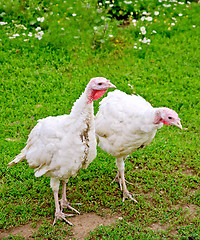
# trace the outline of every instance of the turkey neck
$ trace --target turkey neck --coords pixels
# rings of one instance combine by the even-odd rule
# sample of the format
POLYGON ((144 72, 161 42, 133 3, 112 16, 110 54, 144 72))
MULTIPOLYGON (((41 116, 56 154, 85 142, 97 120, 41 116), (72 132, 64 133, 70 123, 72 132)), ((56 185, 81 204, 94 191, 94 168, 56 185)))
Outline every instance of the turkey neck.
POLYGON ((77 99, 72 108, 71 113, 70 115, 76 117, 74 118, 79 117, 86 119, 90 118, 94 118, 93 113, 93 101, 89 101, 88 93, 88 89, 86 88, 85 92, 77 99))

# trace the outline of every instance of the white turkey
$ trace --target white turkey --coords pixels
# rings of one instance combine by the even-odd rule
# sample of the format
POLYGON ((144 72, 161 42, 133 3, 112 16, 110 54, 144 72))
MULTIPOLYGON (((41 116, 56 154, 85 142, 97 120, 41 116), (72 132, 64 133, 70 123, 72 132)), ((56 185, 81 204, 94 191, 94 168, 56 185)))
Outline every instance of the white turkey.
POLYGON ((123 189, 123 201, 128 198, 137 202, 127 190, 125 176, 124 178, 125 165, 124 161, 131 153, 150 144, 156 133, 157 129, 161 128, 163 124, 168 125, 174 125, 181 129, 182 127, 177 112, 165 107, 153 108, 150 103, 140 96, 132 95, 128 95, 120 90, 116 90, 107 94, 109 95, 100 102, 99 110, 95 118, 95 124, 97 140, 98 144, 101 149, 115 157, 116 157, 116 164, 118 169, 118 173, 115 179, 119 182, 121 191, 123 189))
POLYGON ((115 86, 108 80, 102 77, 98 77, 90 80, 84 92, 74 104, 70 114, 69 115, 65 115, 53 117, 50 116, 46 118, 39 120, 37 124, 30 133, 26 146, 16 158, 7 165, 11 166, 21 161, 26 159, 31 169, 34 168, 35 176, 38 177, 45 175, 50 177, 50 185, 53 191, 55 202, 55 214, 54 225, 57 219, 62 219, 72 226, 72 223, 67 220, 65 216, 71 216, 63 213, 63 208, 68 208, 78 213, 78 211, 70 206, 66 197, 66 184, 71 176, 75 176, 81 168, 87 168, 96 156, 97 152, 96 147, 95 126, 93 108, 93 101, 98 99, 110 88, 115 88, 115 86), (58 195, 60 179, 62 183, 62 197, 60 201, 61 205, 61 209, 59 204, 58 195))

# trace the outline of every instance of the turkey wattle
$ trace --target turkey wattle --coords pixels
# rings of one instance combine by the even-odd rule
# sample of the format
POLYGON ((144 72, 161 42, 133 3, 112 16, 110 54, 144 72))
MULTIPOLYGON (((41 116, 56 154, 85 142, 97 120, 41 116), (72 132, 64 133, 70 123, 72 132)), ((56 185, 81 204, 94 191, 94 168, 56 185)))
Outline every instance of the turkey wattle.
POLYGON ((73 225, 65 217, 69 215, 63 213, 63 208, 68 208, 78 213, 78 211, 70 206, 66 197, 66 184, 71 176, 76 176, 77 172, 82 168, 87 168, 96 156, 97 152, 96 147, 95 126, 93 108, 93 101, 98 99, 110 88, 115 88, 115 86, 108 80, 102 77, 98 77, 90 80, 84 92, 74 104, 70 114, 69 115, 65 115, 53 117, 49 117, 39 120, 37 124, 30 133, 26 146, 16 158, 7 165, 11 166, 21 161, 26 159, 30 167, 34 169, 36 178, 45 175, 51 177, 50 184, 54 194, 55 204, 55 214, 54 225, 57 219, 64 219, 68 224, 73 225), (61 209, 59 204, 58 195, 60 179, 62 183, 62 188, 61 209))
POLYGON ((156 108, 152 107, 150 103, 140 96, 132 95, 127 95, 126 93, 116 90, 107 94, 109 95, 100 102, 99 110, 95 118, 95 128, 98 144, 101 149, 115 157, 116 157, 116 164, 118 168, 118 173, 115 179, 119 181, 121 191, 123 188, 123 202, 127 197, 137 202, 132 196, 127 189, 124 176, 125 164, 124 162, 128 155, 140 148, 146 146, 151 143, 156 133, 157 129, 161 128, 163 124, 168 125, 174 125, 181 129, 182 129, 179 116, 175 111, 165 107, 156 108))

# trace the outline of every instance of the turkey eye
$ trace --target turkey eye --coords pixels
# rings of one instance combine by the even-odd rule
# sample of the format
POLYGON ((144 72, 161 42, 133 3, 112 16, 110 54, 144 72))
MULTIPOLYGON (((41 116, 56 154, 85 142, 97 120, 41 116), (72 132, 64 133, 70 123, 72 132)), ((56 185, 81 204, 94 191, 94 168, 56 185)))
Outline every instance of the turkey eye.
POLYGON ((102 83, 98 83, 98 85, 102 85, 102 83))
POLYGON ((168 117, 168 119, 172 119, 172 117, 168 117))

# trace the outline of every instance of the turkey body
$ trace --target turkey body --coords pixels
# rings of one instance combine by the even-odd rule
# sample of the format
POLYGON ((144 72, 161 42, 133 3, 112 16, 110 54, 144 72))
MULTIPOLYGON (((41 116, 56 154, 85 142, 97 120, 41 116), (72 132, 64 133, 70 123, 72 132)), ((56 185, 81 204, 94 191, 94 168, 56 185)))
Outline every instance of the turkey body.
POLYGON ((181 128, 180 120, 177 115, 173 110, 166 108, 153 108, 150 103, 140 96, 133 95, 129 95, 118 90, 112 92, 100 102, 99 110, 95 118, 95 128, 98 144, 101 149, 115 157, 116 157, 116 163, 119 171, 116 180, 119 181, 121 190, 123 184, 123 191, 124 195, 123 202, 127 197, 135 201, 127 189, 125 182, 124 174, 125 166, 124 161, 133 152, 150 144, 155 136, 157 130, 163 126, 163 123, 169 125, 176 125, 181 128), (169 120, 169 114, 176 118, 173 124, 165 121, 165 117, 169 120))
POLYGON ((39 120, 37 124, 31 132, 27 141, 27 145, 15 159, 9 163, 9 167, 21 161, 26 159, 30 167, 34 169, 36 178, 45 175, 51 177, 50 184, 54 194, 55 204, 56 209, 55 214, 54 225, 57 219, 62 219, 71 225, 73 225, 64 216, 68 216, 62 212, 62 208, 68 208, 78 213, 78 211, 70 206, 66 198, 66 184, 71 176, 75 176, 81 168, 87 168, 96 156, 97 155, 96 146, 95 127, 93 109, 93 100, 95 100, 102 96, 106 91, 109 88, 115 87, 110 81, 101 77, 91 79, 86 88, 84 93, 80 97, 74 104, 72 109, 70 115, 65 115, 53 117, 49 117, 39 120), (62 183, 62 189, 61 210, 59 205, 58 194, 60 179, 62 183))

